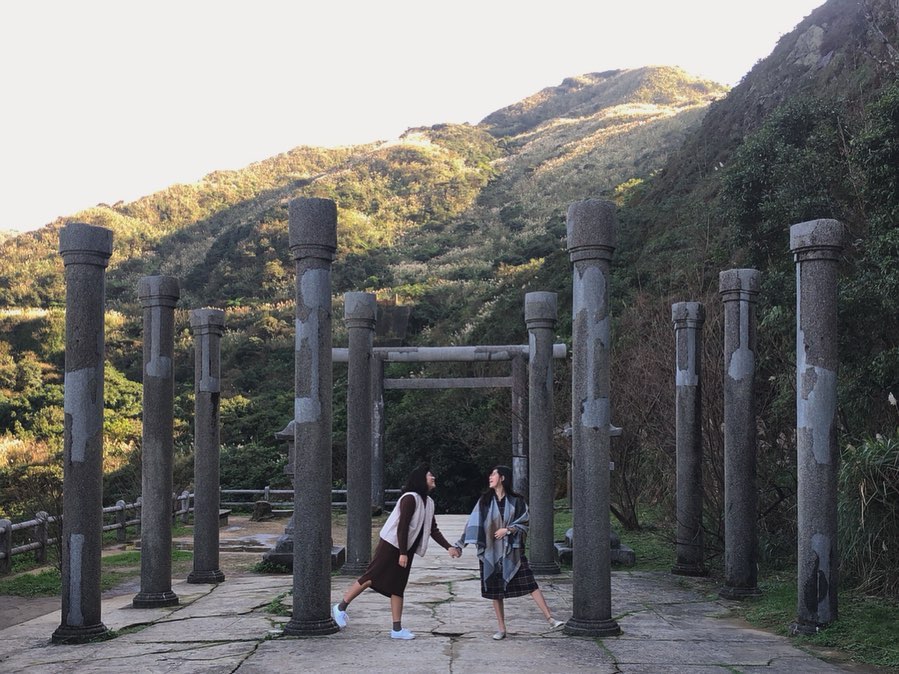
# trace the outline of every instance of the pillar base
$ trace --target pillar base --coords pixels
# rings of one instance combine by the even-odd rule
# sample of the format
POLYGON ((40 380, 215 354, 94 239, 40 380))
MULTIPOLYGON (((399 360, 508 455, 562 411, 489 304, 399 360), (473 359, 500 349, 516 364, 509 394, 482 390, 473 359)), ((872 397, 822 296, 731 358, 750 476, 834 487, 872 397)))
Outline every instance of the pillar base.
POLYGON ((338 574, 342 576, 350 576, 357 577, 363 574, 368 568, 369 563, 351 562, 347 562, 339 569, 338 574))
POLYGON ((708 576, 709 570, 702 564, 676 563, 671 569, 672 574, 677 575, 695 577, 703 577, 708 576))
POLYGON ((818 633, 827 626, 826 624, 810 623, 802 621, 798 619, 789 625, 788 629, 790 636, 795 636, 800 635, 807 636, 814 635, 818 633))
POLYGON ((535 575, 556 575, 561 573, 561 567, 555 561, 545 562, 536 562, 529 560, 529 564, 530 568, 535 575))
POLYGON ((162 592, 142 592, 137 594, 132 601, 133 608, 154 608, 178 605, 179 599, 175 593, 170 590, 162 592))
POLYGON ((611 619, 607 620, 599 620, 593 621, 570 618, 562 630, 566 634, 574 636, 585 636, 598 637, 617 636, 621 634, 621 630, 617 622, 611 619))
POLYGON ((325 620, 303 621, 297 621, 291 620, 283 627, 283 634, 287 636, 321 636, 333 634, 338 632, 339 628, 332 618, 330 617, 325 620))
POLYGON ((82 627, 77 627, 64 625, 60 625, 54 632, 51 638, 51 642, 55 644, 79 644, 105 640, 113 636, 111 631, 101 622, 95 625, 82 627))
POLYGON ((190 584, 217 584, 223 582, 225 579, 224 573, 218 569, 212 570, 193 570, 187 577, 186 582, 190 584))
POLYGON ((719 597, 731 600, 741 600, 749 598, 761 596, 761 591, 756 587, 736 587, 724 586, 719 592, 719 597))

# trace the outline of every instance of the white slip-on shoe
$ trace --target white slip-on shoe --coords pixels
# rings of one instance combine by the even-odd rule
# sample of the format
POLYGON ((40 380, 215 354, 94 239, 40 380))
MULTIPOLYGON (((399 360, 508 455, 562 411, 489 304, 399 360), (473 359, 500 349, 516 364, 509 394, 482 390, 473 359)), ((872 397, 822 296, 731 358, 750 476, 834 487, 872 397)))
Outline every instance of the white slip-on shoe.
POLYGON ((549 622, 550 628, 551 631, 555 631, 560 629, 565 626, 565 622, 554 618, 550 618, 548 622, 549 622))
POLYGON ((339 604, 335 604, 332 608, 332 616, 335 622, 340 629, 344 629, 347 625, 347 616, 346 612, 339 609, 339 604))
POLYGON ((502 631, 498 631, 491 637, 495 640, 501 640, 506 638, 506 632, 502 631))
POLYGON ((414 633, 405 628, 398 630, 392 630, 390 635, 392 639, 409 640, 414 639, 415 637, 414 633))

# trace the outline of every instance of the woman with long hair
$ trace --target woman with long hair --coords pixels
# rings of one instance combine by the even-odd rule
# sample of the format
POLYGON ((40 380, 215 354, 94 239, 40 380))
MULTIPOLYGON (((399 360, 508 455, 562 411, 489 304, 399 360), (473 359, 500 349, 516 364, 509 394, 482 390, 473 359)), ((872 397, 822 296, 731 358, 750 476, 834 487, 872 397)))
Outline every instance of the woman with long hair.
POLYGON ((565 623, 554 618, 528 564, 524 551, 529 519, 527 503, 523 497, 514 491, 512 470, 506 466, 500 465, 493 468, 488 479, 489 488, 482 495, 472 511, 462 536, 454 545, 460 556, 463 547, 469 544, 476 545, 480 569, 482 597, 492 600, 499 628, 492 638, 499 641, 507 636, 504 610, 504 599, 530 594, 546 619, 551 630, 560 629, 565 623))
POLYGON ((366 570, 345 593, 342 601, 332 607, 332 616, 340 629, 346 628, 348 622, 347 607, 363 591, 370 588, 390 599, 392 618, 391 639, 415 639, 415 634, 401 626, 404 594, 413 562, 413 553, 424 557, 430 537, 450 553, 451 558, 461 554, 447 542, 437 526, 434 511, 434 502, 429 495, 436 486, 436 478, 424 464, 412 471, 408 477, 402 494, 379 534, 379 542, 371 562, 366 570))

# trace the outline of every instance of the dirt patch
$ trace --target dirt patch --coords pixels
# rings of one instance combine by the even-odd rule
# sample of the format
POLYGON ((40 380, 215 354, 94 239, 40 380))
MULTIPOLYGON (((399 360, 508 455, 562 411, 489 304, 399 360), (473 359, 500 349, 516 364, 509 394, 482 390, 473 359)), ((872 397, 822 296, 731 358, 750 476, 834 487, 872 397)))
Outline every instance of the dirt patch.
POLYGON ((0 596, 0 630, 55 611, 59 611, 61 606, 60 597, 34 597, 0 596))

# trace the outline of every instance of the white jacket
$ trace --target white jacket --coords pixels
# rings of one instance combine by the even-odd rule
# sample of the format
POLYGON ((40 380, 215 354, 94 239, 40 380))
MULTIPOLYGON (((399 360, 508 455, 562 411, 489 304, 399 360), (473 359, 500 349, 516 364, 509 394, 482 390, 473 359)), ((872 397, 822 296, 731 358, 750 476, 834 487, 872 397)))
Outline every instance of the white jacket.
POLYGON ((397 531, 400 515, 400 500, 410 495, 415 498, 416 506, 410 522, 407 541, 410 546, 415 540, 419 533, 424 531, 417 549, 412 552, 423 557, 427 549, 430 536, 430 528, 433 522, 435 507, 434 501, 429 497, 424 498, 414 492, 406 492, 398 500, 390 515, 380 531, 379 537, 399 549, 397 531))

